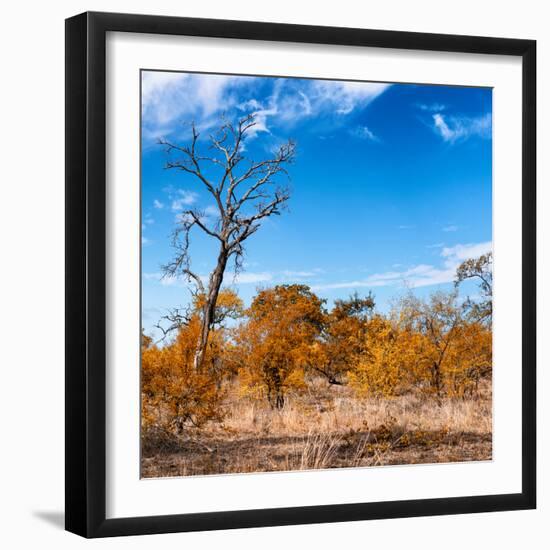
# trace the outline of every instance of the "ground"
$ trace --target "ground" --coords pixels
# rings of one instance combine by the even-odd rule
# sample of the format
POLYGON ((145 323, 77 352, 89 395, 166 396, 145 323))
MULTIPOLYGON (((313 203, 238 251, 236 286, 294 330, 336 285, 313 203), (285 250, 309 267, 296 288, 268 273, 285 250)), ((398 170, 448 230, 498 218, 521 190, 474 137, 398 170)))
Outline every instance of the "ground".
POLYGON ((223 424, 211 424, 200 429, 188 428, 180 435, 144 431, 142 443, 142 478, 177 476, 378 466, 383 465, 476 461, 490 460, 492 456, 492 412, 490 383, 484 384, 477 396, 464 399, 445 398, 441 400, 411 393, 389 399, 357 398, 347 386, 328 386, 323 380, 318 380, 305 394, 289 396, 282 411, 275 411, 266 403, 240 395, 238 388, 232 388, 225 403, 227 414, 223 424))
POLYGON ((389 465, 490 460, 492 451, 491 387, 487 383, 478 396, 465 399, 444 399, 440 401, 418 394, 409 394, 390 399, 358 398, 345 386, 327 386, 319 379, 312 390, 302 395, 290 396, 282 411, 275 411, 265 403, 240 396, 237 389, 231 390, 226 401, 227 415, 223 424, 211 424, 201 429, 189 428, 180 435, 150 432, 144 434, 142 449, 142 477, 157 477, 298 470, 389 465))

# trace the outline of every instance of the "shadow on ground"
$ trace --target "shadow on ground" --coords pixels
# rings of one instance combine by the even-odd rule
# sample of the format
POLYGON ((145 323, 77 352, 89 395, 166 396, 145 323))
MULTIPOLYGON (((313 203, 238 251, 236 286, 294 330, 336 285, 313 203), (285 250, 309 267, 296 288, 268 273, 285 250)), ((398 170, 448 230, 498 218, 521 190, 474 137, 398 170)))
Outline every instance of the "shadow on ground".
POLYGON ((65 516, 64 512, 60 511, 34 511, 33 516, 59 529, 65 529, 65 516))

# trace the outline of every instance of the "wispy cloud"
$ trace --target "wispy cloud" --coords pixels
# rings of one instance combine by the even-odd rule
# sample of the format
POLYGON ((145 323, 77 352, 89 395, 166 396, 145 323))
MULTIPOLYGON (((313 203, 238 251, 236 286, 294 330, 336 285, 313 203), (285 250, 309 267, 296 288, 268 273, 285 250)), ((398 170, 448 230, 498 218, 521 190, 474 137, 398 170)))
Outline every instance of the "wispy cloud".
POLYGON ((153 202, 153 204, 154 208, 159 209, 163 209, 164 207, 164 203, 161 202, 157 199, 156 198, 153 202))
MULTIPOLYGON (((290 281, 303 280, 309 282, 313 291, 327 291, 332 290, 386 287, 399 287, 416 288, 450 283, 455 280, 457 267, 466 259, 478 257, 492 250, 492 241, 478 243, 458 244, 451 247, 446 247, 440 244, 428 246, 441 247, 439 254, 440 260, 439 265, 423 263, 401 269, 401 264, 393 264, 393 270, 372 274, 367 277, 353 280, 338 281, 316 282, 325 278, 326 274, 322 269, 300 270, 285 270, 273 272, 267 271, 245 271, 234 274, 228 272, 224 278, 225 283, 229 285, 245 285, 265 283, 278 284, 290 281)), ((164 286, 185 286, 189 283, 183 277, 164 277, 159 273, 143 273, 143 279, 150 281, 157 281, 164 286)), ((205 284, 208 280, 208 274, 200 274, 205 284)))
POLYGON ((242 284, 256 284, 264 282, 268 282, 272 281, 273 277, 272 273, 266 272, 241 272, 236 275, 228 278, 232 283, 237 285, 242 284))
POLYGON ((447 232, 455 232, 459 230, 459 227, 456 225, 447 225, 442 228, 442 231, 447 232))
MULTIPOLYGON (((252 112, 256 115, 256 124, 248 133, 248 141, 263 132, 271 133, 275 127, 282 125, 294 125, 305 119, 322 115, 340 118, 368 105, 392 85, 383 83, 329 81, 285 78, 259 79, 255 77, 193 74, 146 71, 142 73, 142 117, 144 138, 150 140, 169 135, 177 130, 183 132, 182 123, 193 120, 200 129, 208 129, 217 124, 222 113, 231 118, 239 113, 252 112)), ((366 139, 373 139, 368 128, 362 137, 366 139)))
MULTIPOLYGON (((212 205, 210 205, 203 209, 194 209, 193 211, 199 218, 202 223, 206 225, 215 224, 218 222, 220 217, 218 208, 212 205)), ((184 223, 193 221, 193 215, 189 211, 181 212, 184 207, 173 210, 177 213, 174 218, 175 223, 184 223)))
POLYGON ((439 112, 443 111, 448 107, 444 104, 440 103, 433 103, 429 104, 421 103, 416 104, 416 105, 420 110, 430 112, 439 112))
POLYGON ((184 121, 195 120, 200 126, 207 127, 213 123, 217 114, 233 106, 238 102, 235 93, 230 93, 230 89, 248 84, 253 81, 254 77, 240 77, 221 75, 208 75, 171 72, 143 71, 142 76, 142 117, 144 137, 154 139, 172 133, 177 125, 184 121))
POLYGON ((391 84, 383 83, 353 82, 339 81, 328 81, 316 80, 310 82, 310 91, 312 99, 312 104, 318 108, 326 106, 334 110, 338 115, 345 115, 350 113, 359 107, 365 107, 388 89, 391 84))
MULTIPOLYGON (((230 285, 243 285, 265 283, 271 282, 274 278, 272 273, 266 272, 240 272, 236 274, 229 272, 227 272, 224 277, 224 283, 230 285)), ((189 283, 186 277, 180 276, 165 276, 163 277, 161 273, 144 273, 143 276, 146 280, 158 281, 163 286, 171 286, 184 287, 188 285, 189 283)), ((208 283, 209 276, 206 274, 200 274, 199 276, 205 285, 208 283)))
POLYGON ((289 280, 301 279, 314 277, 319 275, 319 271, 303 271, 283 270, 281 273, 282 278, 289 280))
POLYGON ((373 142, 377 143, 381 140, 366 126, 358 126, 350 131, 351 135, 364 140, 373 142))
POLYGON ((459 263, 470 258, 475 258, 492 251, 492 241, 487 242, 485 242, 474 244, 459 244, 452 247, 444 247, 441 253, 442 257, 446 258, 446 262, 454 262, 459 263))
POLYGON ((145 280, 159 280, 162 278, 162 274, 158 272, 143 272, 141 277, 145 280))
MULTIPOLYGON (((236 274, 230 271, 225 272, 224 283, 228 285, 246 285, 263 283, 280 284, 300 280, 306 280, 320 277, 325 271, 319 268, 308 270, 300 270, 264 271, 241 271, 236 274)), ((172 277, 168 276, 164 276, 159 272, 144 272, 142 276, 144 280, 157 282, 163 286, 175 286, 182 287, 187 286, 188 282, 186 277, 180 276, 172 277)), ((203 273, 198 275, 206 285, 209 279, 209 274, 203 273)))
POLYGON ((456 270, 462 261, 469 258, 477 257, 488 252, 492 249, 492 241, 480 243, 470 244, 461 244, 451 247, 444 247, 441 251, 441 265, 437 266, 426 264, 417 265, 404 270, 396 270, 374 274, 364 279, 314 285, 312 289, 317 291, 341 289, 368 288, 405 285, 410 288, 414 288, 454 282, 456 270))
POLYGON ((226 278, 228 283, 238 284, 246 284, 269 283, 278 284, 290 282, 298 280, 306 280, 318 277, 325 272, 319 268, 308 270, 289 270, 275 271, 271 272, 267 271, 256 272, 250 271, 241 271, 235 276, 228 274, 226 278))
POLYGON ((475 136, 482 138, 490 138, 492 131, 492 117, 490 113, 477 117, 466 117, 446 116, 440 113, 435 113, 432 116, 434 130, 444 141, 452 144, 469 138, 475 136))
POLYGON ((281 123, 295 124, 304 119, 319 116, 323 114, 341 117, 349 114, 359 108, 364 108, 389 88, 391 84, 362 82, 352 82, 321 80, 287 79, 274 80, 272 92, 263 103, 255 99, 244 104, 245 109, 253 106, 258 122, 257 131, 269 131, 269 126, 272 122, 281 123))
MULTIPOLYGON (((153 224, 154 224, 154 220, 151 216, 151 214, 147 214, 143 220, 141 226, 142 233, 146 231, 147 227, 153 224)), ((144 235, 142 234, 141 240, 141 244, 144 246, 151 244, 152 244, 152 241, 144 235)))
POLYGON ((212 218, 217 218, 220 216, 220 212, 217 206, 211 205, 210 205, 205 208, 203 212, 205 217, 212 218))
POLYGON ((173 212, 178 212, 184 209, 184 207, 192 205, 196 203, 199 195, 195 192, 181 189, 177 189, 170 197, 172 201, 171 204, 171 208, 173 212))

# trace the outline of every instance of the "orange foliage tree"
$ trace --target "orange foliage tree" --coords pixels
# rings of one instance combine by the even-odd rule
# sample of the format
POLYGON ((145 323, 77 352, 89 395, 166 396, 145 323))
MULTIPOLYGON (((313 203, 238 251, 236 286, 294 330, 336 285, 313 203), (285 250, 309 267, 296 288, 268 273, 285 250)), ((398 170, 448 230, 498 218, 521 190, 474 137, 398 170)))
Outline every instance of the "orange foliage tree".
POLYGON ((456 293, 437 292, 431 295, 428 300, 422 300, 410 294, 401 301, 399 315, 400 324, 408 331, 417 335, 413 357, 413 362, 409 367, 417 380, 426 390, 440 397, 444 390, 444 373, 453 349, 459 335, 459 328, 462 322, 462 310, 456 305, 456 293))
POLYGON ((323 302, 307 286, 295 284, 278 286, 258 292, 247 312, 248 319, 236 332, 235 360, 239 365, 239 372, 242 384, 251 391, 258 391, 266 397, 273 408, 282 409, 285 402, 285 393, 289 390, 296 390, 304 387, 304 373, 310 362, 311 351, 321 333, 324 317, 323 302))
POLYGON ((374 297, 370 294, 364 299, 355 294, 346 300, 336 300, 333 309, 325 315, 321 338, 313 347, 310 358, 310 367, 315 371, 323 375, 327 380, 329 384, 341 385, 345 383, 346 374, 352 369, 366 349, 366 335, 368 323, 375 306, 374 297))
POLYGON ((455 344, 452 349, 446 366, 445 373, 447 384, 447 394, 456 397, 466 397, 477 393, 480 380, 490 378, 492 374, 492 334, 484 322, 477 321, 462 324, 455 344))
POLYGON ((439 397, 445 394, 452 395, 463 395, 472 389, 472 384, 482 376, 490 374, 492 358, 492 337, 490 328, 479 322, 470 320, 467 307, 458 305, 456 293, 437 292, 431 295, 428 301, 409 296, 403 300, 398 314, 400 323, 412 335, 410 361, 407 370, 413 377, 417 384, 439 397))
POLYGON ((199 427, 208 421, 221 421, 224 416, 222 403, 225 392, 223 382, 228 373, 225 360, 228 339, 224 320, 237 317, 242 313, 242 303, 234 291, 224 290, 219 294, 219 300, 214 319, 214 328, 210 332, 202 368, 198 370, 194 368, 196 345, 201 329, 200 311, 203 298, 199 295, 194 298, 192 309, 179 327, 176 335, 172 342, 162 347, 153 344, 150 338, 143 336, 142 341, 142 406, 144 427, 156 426, 181 432, 186 424, 199 427))
POLYGON ((414 377, 411 367, 414 363, 418 335, 409 330, 400 328, 397 323, 380 315, 376 315, 367 323, 362 353, 358 356, 355 364, 348 377, 352 386, 361 396, 368 395, 379 397, 391 397, 408 388, 414 381, 414 377))

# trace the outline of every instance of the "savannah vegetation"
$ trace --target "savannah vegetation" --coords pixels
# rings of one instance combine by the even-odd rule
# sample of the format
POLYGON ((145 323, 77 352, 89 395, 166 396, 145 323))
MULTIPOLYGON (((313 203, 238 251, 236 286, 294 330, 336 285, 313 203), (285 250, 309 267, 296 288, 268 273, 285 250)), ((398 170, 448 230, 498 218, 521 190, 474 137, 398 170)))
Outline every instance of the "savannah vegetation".
POLYGON ((233 123, 224 120, 217 132, 204 140, 192 125, 190 142, 182 145, 161 140, 167 152, 167 169, 180 171, 211 195, 219 211, 216 224, 208 224, 202 211, 190 209, 181 214, 173 234, 174 257, 164 268, 164 276, 185 278, 192 296, 189 305, 169 311, 159 322, 160 341, 142 333, 142 476, 149 477, 366 466, 413 463, 482 460, 491 459, 492 297, 492 254, 466 260, 457 269, 454 289, 420 298, 411 291, 395 299, 389 312, 378 311, 373 293, 342 298, 330 305, 304 284, 289 284, 260 288, 247 307, 234 289, 223 285, 225 271, 240 271, 246 242, 259 230, 264 219, 281 214, 291 194, 283 183, 295 158, 296 145, 288 140, 268 158, 257 162, 246 157, 242 144, 256 123, 254 114, 233 123), (217 243, 218 253, 213 271, 205 278, 192 270, 190 251, 193 231, 200 231, 217 243), (459 287, 470 278, 478 283, 477 299, 460 298, 459 287))

